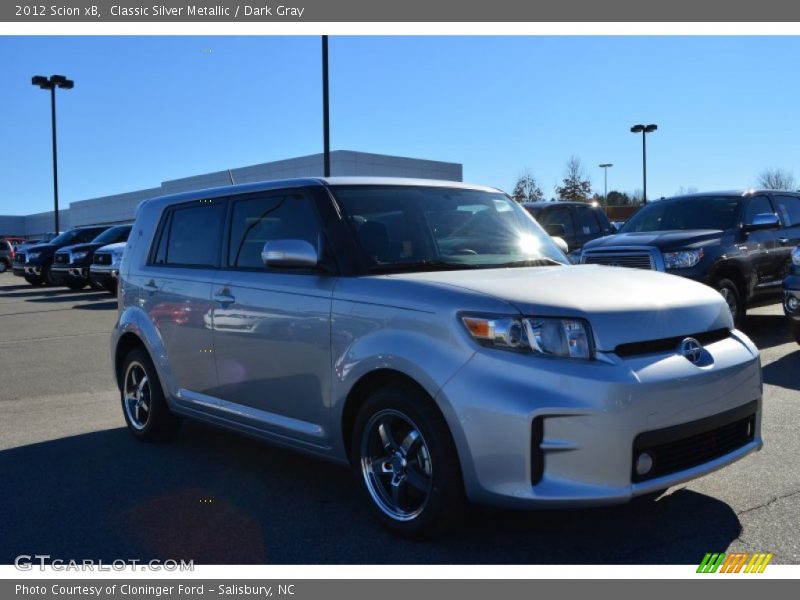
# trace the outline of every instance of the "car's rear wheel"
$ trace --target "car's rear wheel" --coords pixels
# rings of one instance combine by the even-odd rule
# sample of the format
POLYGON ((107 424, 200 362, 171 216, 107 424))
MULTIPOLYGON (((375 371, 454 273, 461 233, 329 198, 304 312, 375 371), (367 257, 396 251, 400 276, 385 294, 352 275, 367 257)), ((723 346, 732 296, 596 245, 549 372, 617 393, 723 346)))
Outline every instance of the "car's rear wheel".
POLYGON ((724 278, 716 280, 713 287, 720 293, 730 309, 733 319, 735 325, 740 326, 744 319, 746 311, 746 307, 737 287, 730 279, 724 278))
POLYGON ((5 261, 0 260, 0 273, 3 273, 7 271, 8 267, 8 266, 5 261))
POLYGON ((155 368, 148 354, 142 348, 135 348, 128 353, 122 365, 120 387, 123 412, 129 432, 138 439, 144 441, 162 441, 173 437, 179 427, 180 421, 169 409, 155 368))
POLYGON ((351 445, 351 461, 361 486, 379 520, 393 532, 410 537, 425 537, 439 533, 453 525, 457 520, 465 503, 458 457, 450 433, 444 420, 430 400, 421 392, 410 387, 392 386, 376 392, 367 399, 356 418, 351 445))

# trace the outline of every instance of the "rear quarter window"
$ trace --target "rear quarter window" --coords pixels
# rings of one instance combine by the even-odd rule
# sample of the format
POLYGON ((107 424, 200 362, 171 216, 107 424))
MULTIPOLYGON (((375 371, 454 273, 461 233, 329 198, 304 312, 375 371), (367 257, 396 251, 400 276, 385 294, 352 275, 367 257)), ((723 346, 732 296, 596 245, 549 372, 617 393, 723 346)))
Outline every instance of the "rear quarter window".
POLYGON ((151 264, 167 266, 202 267, 216 267, 219 263, 221 241, 226 209, 226 203, 222 201, 210 201, 204 200, 167 209, 162 217, 159 233, 151 257, 151 264))

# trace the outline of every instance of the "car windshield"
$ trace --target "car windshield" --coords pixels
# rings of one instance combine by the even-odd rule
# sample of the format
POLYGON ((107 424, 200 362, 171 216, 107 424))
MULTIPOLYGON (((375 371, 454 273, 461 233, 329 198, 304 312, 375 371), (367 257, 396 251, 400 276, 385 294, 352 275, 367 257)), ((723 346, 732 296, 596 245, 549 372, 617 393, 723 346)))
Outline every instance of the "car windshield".
POLYGON ((550 238, 525 210, 504 194, 497 192, 441 187, 393 186, 335 186, 333 190, 337 201, 356 238, 371 272, 441 270, 569 264, 567 259, 550 238))
POLYGON ((620 233, 678 230, 725 230, 734 227, 740 197, 733 196, 700 196, 673 199, 653 202, 642 208, 621 227, 620 233))
POLYGON ((93 243, 99 243, 108 244, 126 240, 127 235, 132 227, 125 225, 127 226, 119 226, 113 227, 105 231, 92 240, 93 243))
POLYGON ((73 241, 78 237, 81 232, 81 230, 74 229, 66 231, 55 237, 49 242, 55 245, 62 244, 66 245, 73 241))

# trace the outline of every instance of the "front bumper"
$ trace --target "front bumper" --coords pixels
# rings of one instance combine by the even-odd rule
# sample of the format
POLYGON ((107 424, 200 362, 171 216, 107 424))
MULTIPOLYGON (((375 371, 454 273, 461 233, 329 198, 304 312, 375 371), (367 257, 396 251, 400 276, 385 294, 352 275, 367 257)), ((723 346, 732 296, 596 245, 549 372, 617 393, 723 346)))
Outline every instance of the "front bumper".
POLYGON ((784 299, 783 306, 785 315, 794 321, 800 321, 800 275, 793 275, 786 278, 783 283, 784 293, 784 299))
POLYGON ((761 374, 757 348, 738 330, 729 337, 705 347, 708 360, 698 367, 676 353, 640 355, 623 359, 611 353, 600 353, 597 361, 552 359, 495 350, 480 350, 436 395, 450 424, 459 453, 467 494, 475 502, 511 507, 556 508, 624 503, 633 497, 669 487, 717 470, 761 447, 761 374), (676 425, 688 428, 736 410, 752 410, 747 439, 718 455, 710 454, 699 462, 641 480, 634 471, 635 446, 648 432, 681 431, 676 425))
POLYGON ((89 279, 94 283, 107 287, 116 284, 119 274, 119 269, 118 265, 100 265, 94 264, 90 266, 89 275, 89 279))
POLYGON ((58 265, 54 264, 51 268, 51 274, 61 279, 69 277, 86 280, 89 280, 89 267, 87 266, 74 265, 70 264, 68 265, 60 264, 58 265))
POLYGON ((25 268, 23 264, 17 263, 16 262, 12 264, 12 271, 15 276, 22 277, 25 275, 25 268))

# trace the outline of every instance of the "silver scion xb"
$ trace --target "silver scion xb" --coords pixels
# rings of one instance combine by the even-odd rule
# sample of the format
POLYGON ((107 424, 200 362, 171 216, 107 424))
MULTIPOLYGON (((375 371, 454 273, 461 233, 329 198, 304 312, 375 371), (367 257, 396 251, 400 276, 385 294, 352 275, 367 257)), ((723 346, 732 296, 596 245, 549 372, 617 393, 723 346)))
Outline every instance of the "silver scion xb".
POLYGON ((465 501, 519 508, 572 507, 624 503, 719 469, 760 448, 762 387, 758 349, 734 326, 726 303, 715 290, 687 279, 661 273, 593 265, 573 265, 529 214, 499 190, 457 183, 399 179, 331 178, 248 184, 158 198, 141 204, 119 268, 119 313, 110 345, 127 428, 139 440, 165 439, 175 432, 181 417, 198 419, 351 466, 378 518, 399 534, 424 535, 452 523, 465 501))

